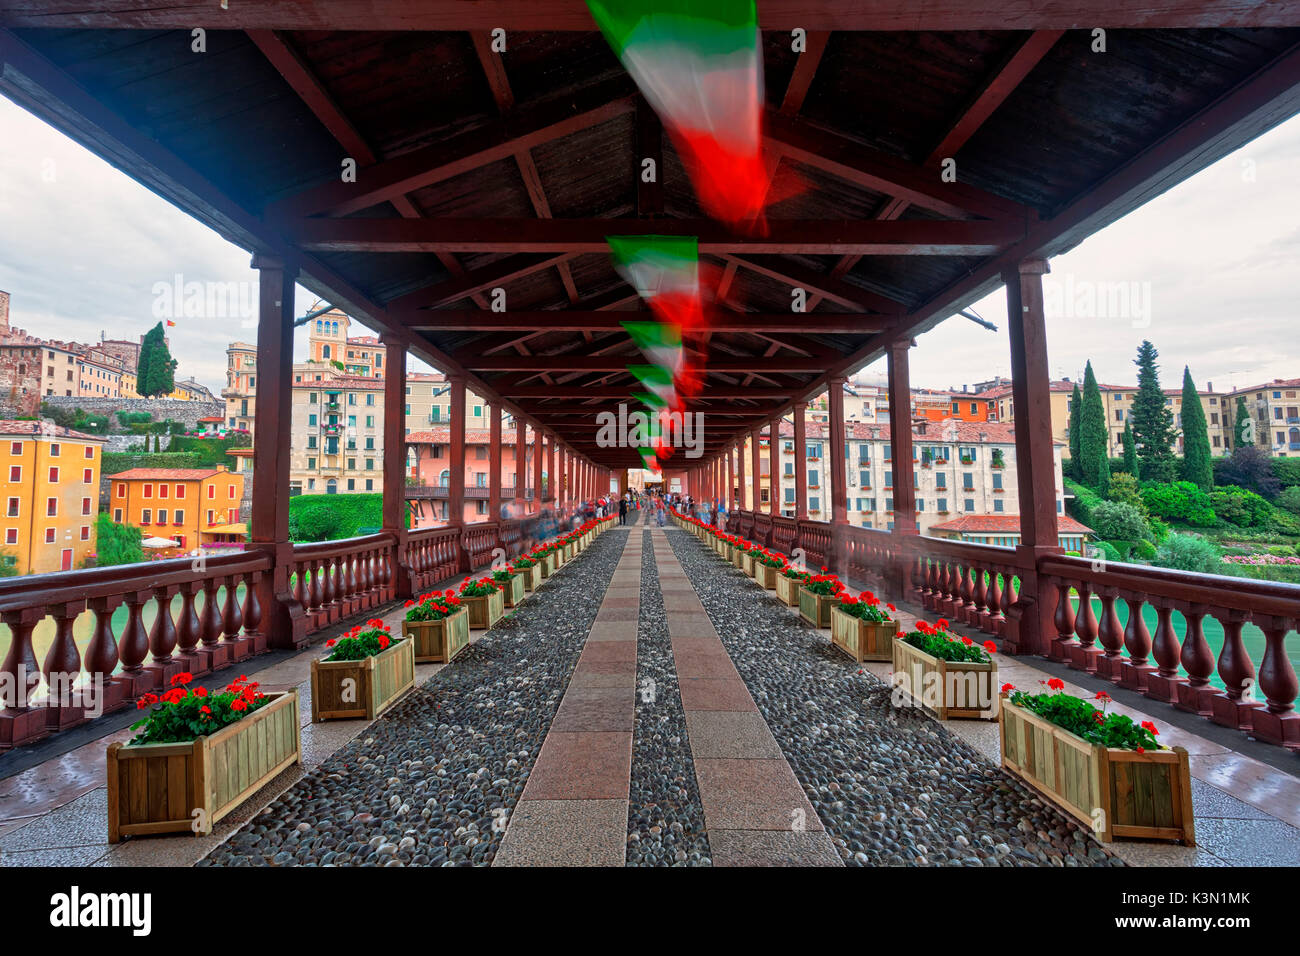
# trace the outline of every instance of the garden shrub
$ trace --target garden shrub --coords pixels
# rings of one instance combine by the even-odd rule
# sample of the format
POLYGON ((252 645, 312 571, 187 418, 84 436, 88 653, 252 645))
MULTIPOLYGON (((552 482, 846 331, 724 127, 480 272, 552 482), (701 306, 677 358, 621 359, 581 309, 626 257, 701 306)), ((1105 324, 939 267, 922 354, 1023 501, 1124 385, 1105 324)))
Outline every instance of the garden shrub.
POLYGON ((1149 483, 1142 486, 1141 494, 1147 509, 1152 515, 1169 520, 1180 520, 1197 527, 1212 527, 1219 523, 1208 495, 1193 483, 1184 481, 1166 483, 1149 483))
POLYGON ((1216 574, 1223 573, 1222 549, 1212 542, 1194 535, 1172 534, 1157 549, 1154 563, 1162 567, 1180 570, 1216 574))

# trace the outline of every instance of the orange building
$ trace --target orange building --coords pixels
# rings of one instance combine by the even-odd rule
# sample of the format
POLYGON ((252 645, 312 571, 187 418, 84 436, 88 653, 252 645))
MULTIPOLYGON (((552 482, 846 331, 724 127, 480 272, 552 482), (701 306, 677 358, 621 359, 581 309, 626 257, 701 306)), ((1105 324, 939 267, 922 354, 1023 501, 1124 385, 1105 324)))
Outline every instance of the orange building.
POLYGON ((0 421, 0 476, 5 510, 1 519, 0 559, 22 575, 76 569, 95 548, 95 525, 99 501, 99 485, 102 439, 43 421, 0 421))
POLYGON ((145 538, 169 538, 176 541, 175 551, 181 552, 237 537, 242 540, 244 529, 240 521, 240 511, 243 494, 243 476, 227 470, 224 465, 208 469, 136 468, 109 476, 112 483, 110 510, 113 522, 139 526, 145 538))

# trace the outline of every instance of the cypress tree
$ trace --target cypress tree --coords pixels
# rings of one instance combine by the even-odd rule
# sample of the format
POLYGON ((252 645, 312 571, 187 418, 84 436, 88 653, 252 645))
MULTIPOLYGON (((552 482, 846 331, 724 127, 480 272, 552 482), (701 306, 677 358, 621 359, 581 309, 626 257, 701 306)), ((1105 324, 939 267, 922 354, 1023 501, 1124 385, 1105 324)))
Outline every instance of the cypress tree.
POLYGON ((1244 398, 1238 396, 1234 429, 1234 447, 1240 447, 1254 444, 1254 427, 1252 419, 1244 398))
POLYGON ((1157 362, 1158 353, 1151 341, 1145 340, 1139 346, 1134 364, 1138 366, 1138 389, 1132 407, 1133 431, 1143 480, 1169 483, 1177 475, 1173 447, 1175 436, 1172 416, 1159 382, 1157 362))
POLYGON ((139 394, 145 397, 167 396, 175 389, 174 373, 177 363, 172 357, 166 343, 162 322, 160 322, 147 333, 142 344, 137 371, 137 389, 139 394))
POLYGON ((1103 404, 1100 391, 1090 361, 1085 369, 1082 409, 1080 413, 1080 472, 1082 481, 1103 495, 1107 492, 1109 481, 1108 435, 1103 404))
POLYGON ((1140 478, 1139 471, 1139 465, 1134 437, 1130 421, 1126 420, 1124 430, 1122 434, 1123 456, 1125 471, 1135 478, 1140 478))
POLYGON ((1073 389, 1070 405, 1068 432, 1068 444, 1070 459, 1069 471, 1074 478, 1080 479, 1080 414, 1082 402, 1081 392, 1077 383, 1075 383, 1073 389))
POLYGON ((1208 492, 1213 489, 1213 465, 1206 417, 1188 368, 1185 366, 1183 383, 1182 400, 1183 459, 1181 465, 1181 477, 1208 492))

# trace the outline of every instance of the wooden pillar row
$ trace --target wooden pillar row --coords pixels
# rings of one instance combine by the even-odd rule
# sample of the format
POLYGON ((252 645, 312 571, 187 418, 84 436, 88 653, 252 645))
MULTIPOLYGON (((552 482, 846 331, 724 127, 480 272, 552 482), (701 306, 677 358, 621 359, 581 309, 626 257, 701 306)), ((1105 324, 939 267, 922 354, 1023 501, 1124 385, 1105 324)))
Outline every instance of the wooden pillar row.
POLYGON ((405 405, 406 401, 406 349, 402 342, 385 335, 383 341, 386 359, 384 386, 382 526, 385 533, 394 536, 396 544, 390 568, 396 599, 406 599, 413 595, 413 577, 405 560, 407 536, 405 405))

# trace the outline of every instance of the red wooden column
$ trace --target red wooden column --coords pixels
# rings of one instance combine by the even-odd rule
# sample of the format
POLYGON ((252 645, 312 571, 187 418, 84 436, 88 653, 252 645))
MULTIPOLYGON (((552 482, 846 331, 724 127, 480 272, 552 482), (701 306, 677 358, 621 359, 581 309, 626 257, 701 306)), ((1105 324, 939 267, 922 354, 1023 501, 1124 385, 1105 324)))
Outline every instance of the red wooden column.
POLYGON ((890 574, 891 584, 899 598, 906 595, 912 563, 915 559, 915 549, 910 545, 918 532, 915 517, 915 484, 911 416, 909 354, 910 340, 892 342, 887 355, 888 367, 889 410, 891 454, 892 492, 894 511, 894 533, 898 542, 898 560, 890 574))
POLYGON ((794 463, 796 499, 795 515, 798 520, 808 520, 807 496, 806 413, 807 404, 801 402, 793 405, 794 431, 794 463))
MULTIPOLYGON (((831 495, 831 523, 832 553, 830 557, 832 571, 846 578, 848 571, 847 550, 847 488, 845 455, 846 427, 843 401, 845 378, 831 378, 828 383, 829 446, 826 450, 826 458, 829 463, 829 479, 831 495)), ((803 457, 803 452, 796 447, 796 462, 803 457)))
POLYGON ((533 456, 533 493, 532 510, 539 513, 542 509, 543 491, 543 476, 545 452, 543 430, 535 423, 532 430, 533 440, 532 452, 533 456))
POLYGON ((552 508, 558 508, 559 498, 558 462, 559 456, 555 432, 547 432, 548 455, 549 459, 547 465, 548 470, 547 481, 548 500, 552 501, 552 508))
POLYGON ((460 565, 458 570, 465 571, 471 567, 469 554, 463 540, 464 512, 465 466, 466 391, 464 377, 449 377, 450 391, 449 441, 450 445, 449 456, 448 523, 462 532, 457 537, 460 565))
POLYGON ((488 404, 489 422, 489 480, 488 521, 498 523, 501 519, 502 483, 502 430, 501 409, 499 405, 488 404))
POLYGON ((384 383, 383 472, 382 526, 384 533, 394 536, 396 543, 391 564, 392 579, 397 600, 408 598, 413 594, 412 575, 406 563, 407 549, 406 458, 405 424, 406 350, 402 342, 385 335, 383 341, 386 351, 386 367, 384 383))
MULTIPOLYGON (((1005 647, 1008 653, 1050 654, 1062 658, 1070 652, 1053 638, 1056 589, 1040 579, 1036 570, 1039 557, 1060 551, 1057 524, 1054 454, 1051 420, 1050 383, 1041 276, 1050 270, 1045 259, 1029 259, 1002 274, 1007 290, 1020 520, 1021 543, 1017 548, 1021 582, 1019 599, 1009 615, 1005 647)), ((1103 649, 1095 648, 1091 654, 1100 655, 1103 649)))
POLYGON ((745 440, 742 438, 737 440, 737 508, 742 511, 748 510, 746 504, 746 449, 745 440))
POLYGON ((728 512, 734 510, 735 506, 735 497, 734 493, 735 485, 734 452, 734 445, 728 445, 726 452, 726 488, 725 501, 728 512))
MULTIPOLYGON (((752 510, 756 516, 761 511, 760 498, 760 474, 761 470, 760 453, 761 428, 755 428, 750 434, 751 446, 751 484, 752 510)), ((765 539, 762 543, 766 546, 768 542, 765 539)))
POLYGON ((774 518, 779 515, 780 479, 781 454, 780 447, 780 415, 772 419, 769 424, 769 511, 774 518))
POLYGON ((307 644, 307 620, 304 610, 290 592, 289 578, 294 546, 289 542, 288 517, 290 453, 288 441, 276 440, 290 432, 296 266, 268 256, 254 255, 251 266, 259 271, 259 318, 257 344, 258 386, 254 401, 257 426, 254 445, 254 479, 251 507, 251 550, 267 552, 275 563, 271 574, 262 576, 259 597, 262 610, 261 633, 267 636, 267 645, 276 648, 297 648, 307 644))
POLYGON ((527 425, 522 417, 515 418, 516 427, 515 462, 515 483, 514 506, 516 517, 522 517, 528 509, 526 498, 527 470, 527 425))

